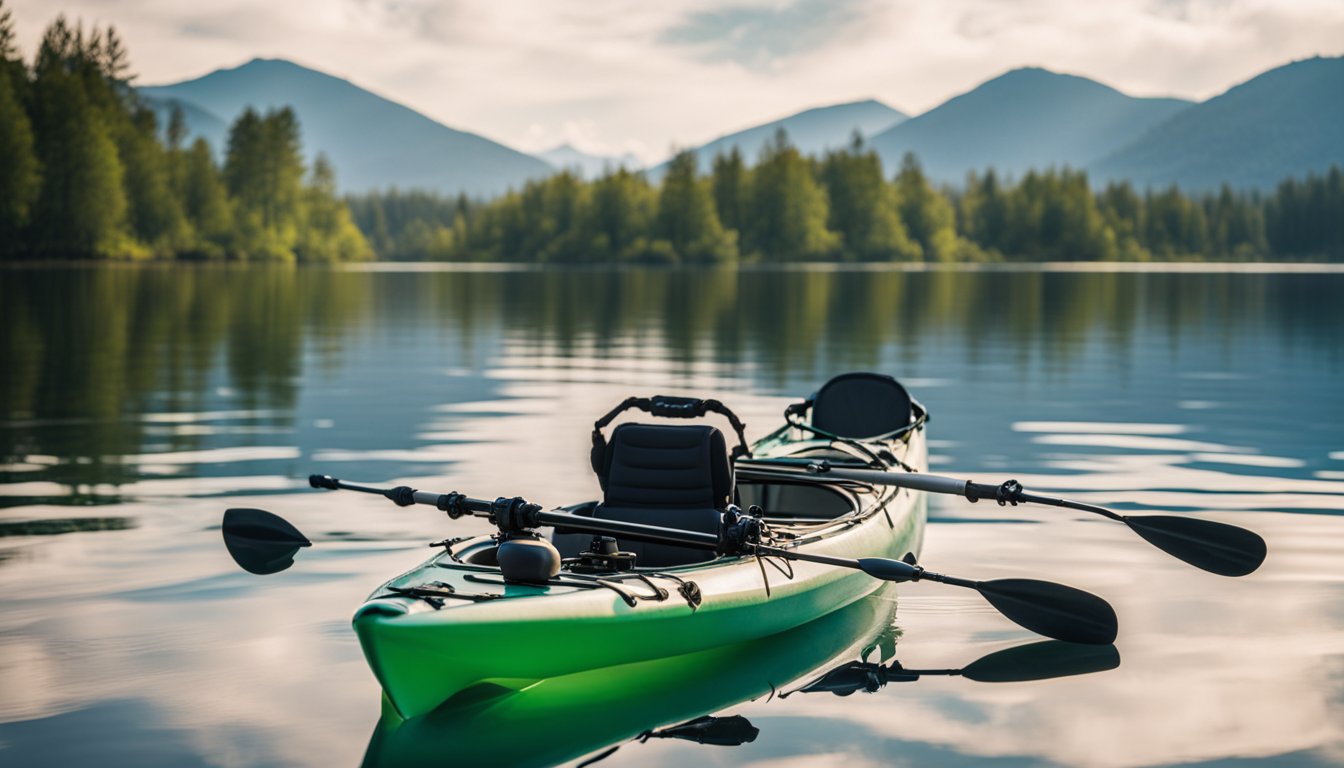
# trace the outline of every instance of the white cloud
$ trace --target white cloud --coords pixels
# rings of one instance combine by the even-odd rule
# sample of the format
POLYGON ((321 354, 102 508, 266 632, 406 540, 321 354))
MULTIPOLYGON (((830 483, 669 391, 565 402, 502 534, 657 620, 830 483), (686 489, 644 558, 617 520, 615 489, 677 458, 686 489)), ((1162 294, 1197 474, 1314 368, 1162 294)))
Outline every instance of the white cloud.
POLYGON ((672 147, 696 144, 723 133, 816 105, 876 97, 907 111, 920 112, 1014 66, 1034 65, 1089 76, 1133 94, 1204 98, 1290 59, 1344 53, 1344 4, 1334 0, 1119 0, 1107 3, 1077 3, 1070 0, 959 0, 948 2, 849 0, 836 11, 807 0, 740 0, 727 6, 700 0, 653 4, 597 0, 575 3, 407 0, 259 0, 189 5, 173 0, 18 0, 11 2, 25 52, 31 55, 42 29, 58 12, 99 24, 115 23, 126 39, 143 83, 171 82, 259 56, 284 57, 344 77, 440 120, 530 150, 572 140, 593 152, 636 151, 647 160, 657 159, 672 147))

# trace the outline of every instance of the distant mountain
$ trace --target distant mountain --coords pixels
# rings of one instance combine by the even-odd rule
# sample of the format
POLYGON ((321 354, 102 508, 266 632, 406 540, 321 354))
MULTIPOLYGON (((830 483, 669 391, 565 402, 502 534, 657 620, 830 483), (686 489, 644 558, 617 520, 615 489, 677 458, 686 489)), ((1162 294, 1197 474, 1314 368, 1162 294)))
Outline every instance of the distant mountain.
POLYGON ((625 168, 631 170, 639 170, 644 166, 635 155, 629 153, 618 156, 608 156, 585 153, 568 144, 563 144, 535 155, 557 170, 574 170, 581 178, 590 179, 598 178, 609 169, 625 168))
POLYGON ((166 140, 166 133, 172 113, 175 108, 182 110, 189 138, 186 143, 188 145, 198 137, 206 139, 218 156, 222 157, 227 143, 228 125, 223 119, 211 112, 195 104, 180 99, 143 95, 145 102, 156 114, 161 136, 166 140))
POLYGON ((292 105, 300 120, 304 148, 309 157, 325 152, 336 169, 338 182, 343 190, 354 191, 391 187, 429 189, 452 194, 462 191, 470 195, 492 195, 553 172, 545 162, 471 133, 452 129, 410 109, 340 79, 284 60, 256 59, 236 68, 219 70, 197 79, 169 85, 141 88, 139 92, 152 99, 177 99, 197 106, 230 123, 249 105, 262 110, 292 105))
POLYGON ((1183 111, 1092 166, 1093 175, 1100 179, 1127 178, 1140 187, 1177 184, 1184 189, 1211 189, 1225 182, 1244 188, 1269 189, 1286 177, 1326 170, 1332 163, 1344 167, 1344 57, 1325 58, 1317 57, 1284 65, 1266 72, 1214 98, 1183 111))
MULTIPOLYGON (((819 155, 830 149, 838 149, 847 145, 856 131, 866 138, 870 138, 906 120, 905 114, 875 99, 809 109, 784 118, 726 135, 694 149, 702 172, 709 172, 715 155, 728 153, 736 146, 748 164, 754 164, 765 144, 774 137, 779 129, 785 130, 790 143, 804 154, 819 155)), ((666 163, 654 169, 653 176, 659 176, 666 163)))
POLYGON ((1036 68, 1014 69, 917 117, 909 119, 873 138, 871 144, 880 154, 888 170, 895 171, 905 152, 915 152, 926 172, 938 182, 961 183, 967 171, 994 167, 997 171, 1018 177, 1029 169, 1068 165, 1080 168, 1116 150, 1150 128, 1191 107, 1191 102, 1172 98, 1133 98, 1092 80, 1036 68))

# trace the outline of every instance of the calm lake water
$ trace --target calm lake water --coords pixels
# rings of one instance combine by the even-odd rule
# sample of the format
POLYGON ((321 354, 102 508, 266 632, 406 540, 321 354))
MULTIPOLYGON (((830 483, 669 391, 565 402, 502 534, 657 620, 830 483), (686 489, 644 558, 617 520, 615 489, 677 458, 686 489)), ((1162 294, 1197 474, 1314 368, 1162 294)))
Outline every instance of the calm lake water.
POLYGON ((270 268, 113 267, 0 271, 0 764, 15 765, 308 765, 442 763, 574 759, 620 745, 601 765, 1336 765, 1344 763, 1344 274, 734 271, 374 271, 270 268), (1239 580, 1205 574, 1160 554, 1116 524, 1076 513, 932 498, 923 562, 933 569, 976 578, 1032 576, 1065 582, 1108 597, 1121 617, 1118 669, 1027 683, 985 683, 954 676, 891 683, 877 693, 776 695, 863 653, 914 668, 954 668, 1037 639, 998 616, 972 593, 924 583, 907 585, 774 646, 708 660, 706 679, 663 680, 654 671, 628 670, 611 692, 589 680, 606 710, 574 711, 558 701, 413 729, 379 730, 379 692, 348 623, 351 612, 378 583, 426 558, 425 542, 485 529, 424 508, 403 511, 372 497, 309 491, 309 472, 484 496, 521 495, 550 506, 599 496, 587 460, 590 423, 627 394, 700 394, 725 400, 759 438, 780 423, 782 409, 840 371, 888 371, 929 407, 932 470, 995 482, 1015 477, 1030 489, 1114 507, 1212 516, 1260 531, 1271 550, 1262 570, 1239 580), (259 506, 286 516, 317 543, 287 572, 262 579, 238 570, 222 547, 218 524, 226 506, 259 506), (760 734, 737 748, 634 735, 705 714, 745 716, 760 734))

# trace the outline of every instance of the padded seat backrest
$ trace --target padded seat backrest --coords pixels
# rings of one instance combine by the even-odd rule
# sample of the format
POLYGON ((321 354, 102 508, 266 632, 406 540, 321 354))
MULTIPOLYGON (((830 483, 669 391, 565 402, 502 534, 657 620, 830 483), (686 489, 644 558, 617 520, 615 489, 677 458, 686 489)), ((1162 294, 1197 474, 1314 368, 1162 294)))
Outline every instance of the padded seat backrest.
POLYGON ((681 426, 632 424, 619 425, 613 432, 606 450, 603 467, 605 503, 622 506, 723 508, 732 501, 733 473, 723 434, 715 427, 703 425, 681 426))
MULTIPOLYGON (((722 510, 731 502, 733 495, 733 471, 722 432, 713 427, 703 425, 685 426, 622 424, 613 431, 604 457, 603 468, 605 499, 594 511, 594 517, 686 530, 713 533, 718 531, 722 510)), ((621 549, 637 553, 637 566, 662 567, 692 563, 712 559, 714 553, 693 549, 623 540, 619 539, 621 549)))
POLYGON ((840 375, 830 380, 814 395, 811 409, 811 426, 837 436, 859 439, 870 438, 886 435, 910 424, 913 414, 910 396, 901 384, 890 376, 860 372, 840 375))

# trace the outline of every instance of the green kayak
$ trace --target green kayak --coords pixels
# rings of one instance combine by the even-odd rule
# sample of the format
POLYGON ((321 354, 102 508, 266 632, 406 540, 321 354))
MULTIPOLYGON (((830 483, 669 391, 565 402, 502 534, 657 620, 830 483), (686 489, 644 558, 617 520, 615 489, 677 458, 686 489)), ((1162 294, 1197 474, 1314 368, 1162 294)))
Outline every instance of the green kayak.
MULTIPOLYGON (((808 625, 874 593, 884 583, 861 571, 777 556, 717 554, 713 543, 733 520, 761 521, 756 535, 776 550, 826 558, 911 558, 919 553, 926 519, 924 493, 875 483, 811 477, 799 469, 816 462, 901 473, 926 470, 925 410, 892 378, 870 374, 845 374, 787 411, 785 426, 747 446, 740 421, 717 401, 680 398, 631 398, 595 424, 592 458, 605 498, 554 510, 597 527, 609 520, 634 532, 644 526, 682 529, 711 543, 700 549, 618 535, 617 539, 557 529, 550 542, 522 541, 558 553, 560 566, 520 582, 500 569, 506 551, 497 535, 447 542, 436 556, 377 588, 352 620, 366 657, 395 715, 407 719, 504 691, 526 691, 544 680, 738 646, 808 625), (725 414, 740 440, 730 452, 722 434, 712 426, 623 423, 604 436, 615 415, 631 407, 673 419, 725 414)), ((450 515, 460 500, 453 494, 437 497, 450 515)), ((530 547, 513 547, 530 558, 530 547)))
POLYGON ((403 720, 387 701, 364 758, 364 766, 415 766, 441 763, 448 754, 459 765, 553 766, 631 739, 679 738, 725 746, 755 739, 756 729, 741 716, 703 717, 706 712, 718 712, 749 700, 785 692, 817 670, 860 656, 886 661, 892 654, 894 639, 883 633, 890 628, 896 606, 891 585, 816 620, 777 635, 680 655, 551 677, 518 690, 478 686, 475 696, 458 696, 456 703, 411 720, 403 720))

